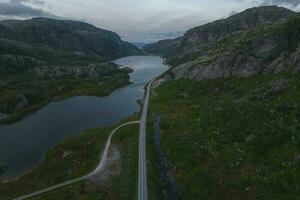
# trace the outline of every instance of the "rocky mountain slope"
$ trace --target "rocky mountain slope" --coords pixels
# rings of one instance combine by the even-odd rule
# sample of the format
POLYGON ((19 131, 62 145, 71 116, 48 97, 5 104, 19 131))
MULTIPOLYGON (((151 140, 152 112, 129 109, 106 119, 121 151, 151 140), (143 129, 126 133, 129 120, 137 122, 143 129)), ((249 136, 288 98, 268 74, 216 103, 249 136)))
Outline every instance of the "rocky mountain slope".
POLYGON ((42 18, 37 18, 23 21, 15 20, 0 21, 0 71, 19 71, 32 67, 46 64, 79 65, 94 62, 102 62, 130 55, 142 54, 140 50, 134 46, 126 42, 122 41, 120 37, 115 33, 97 28, 97 27, 81 22, 58 20, 42 18))
MULTIPOLYGON (((193 29, 186 33, 174 55, 170 56, 168 60, 174 66, 156 82, 151 103, 150 113, 160 117, 161 140, 159 144, 166 158, 164 162, 175 183, 181 199, 265 200, 274 199, 298 199, 300 178, 299 131, 300 95, 299 91, 300 83, 300 68, 300 17, 294 13, 278 7, 263 7, 250 9, 235 16, 193 29)), ((163 175, 158 174, 156 180, 163 180, 163 175)), ((160 181, 156 181, 155 185, 166 184, 160 181)), ((156 160, 160 151, 156 150, 156 160)), ((155 193, 160 193, 158 188, 155 193)))
POLYGON ((280 22, 267 26, 260 26, 245 32, 239 32, 220 41, 215 45, 206 49, 206 50, 193 55, 194 58, 190 57, 187 62, 172 69, 172 73, 175 77, 177 79, 184 77, 198 80, 216 78, 222 77, 239 76, 245 77, 257 74, 276 73, 289 70, 296 71, 300 71, 300 17, 294 17, 284 22, 280 22))
POLYGON ((143 49, 147 52, 154 54, 158 54, 168 58, 176 54, 176 51, 179 47, 182 40, 181 36, 180 38, 164 40, 159 41, 155 43, 149 44, 143 47, 143 49))
POLYGON ((237 14, 225 19, 223 19, 210 23, 191 29, 185 33, 183 37, 172 40, 159 41, 159 42, 146 46, 144 50, 149 52, 163 55, 168 58, 168 62, 173 65, 176 65, 184 62, 189 59, 193 53, 203 50, 207 47, 216 43, 225 37, 237 32, 242 31, 248 30, 262 24, 268 24, 283 20, 285 20, 290 17, 298 14, 294 12, 285 8, 274 6, 263 6, 265 7, 260 7, 248 9, 243 12, 237 14), (167 54, 162 54, 163 51, 168 52, 172 52, 167 54))

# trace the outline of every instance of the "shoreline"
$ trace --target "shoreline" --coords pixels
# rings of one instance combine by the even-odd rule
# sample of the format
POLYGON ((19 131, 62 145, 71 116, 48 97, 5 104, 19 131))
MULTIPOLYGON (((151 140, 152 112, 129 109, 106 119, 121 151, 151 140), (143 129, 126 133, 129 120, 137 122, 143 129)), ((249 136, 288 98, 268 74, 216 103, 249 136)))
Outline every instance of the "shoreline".
MULTIPOLYGON (((43 155, 37 164, 27 170, 26 170, 19 176, 18 176, 11 178, 1 180, 1 182, 8 182, 16 180, 25 175, 29 172, 35 169, 36 165, 37 167, 43 160, 45 155, 44 153, 43 155)), ((141 104, 143 99, 145 95, 145 90, 143 93, 143 96, 136 100, 137 104, 138 102, 138 107, 139 107, 137 111, 136 112, 140 113, 142 108, 141 109, 141 104)), ((111 92, 108 96, 114 92, 120 90, 120 89, 125 88, 133 84, 131 78, 128 83, 122 87, 118 88, 111 92)), ((57 145, 61 144, 62 143, 70 137, 68 137, 64 139, 53 145, 48 147, 47 150, 51 149, 52 148, 57 145)), ((56 101, 64 100, 66 98, 57 98, 56 101)), ((98 126, 97 128, 107 127, 106 125, 104 126, 98 126)), ((126 118, 128 118, 127 117, 120 119, 122 120, 126 118)), ((144 88, 145 88, 147 84, 146 82, 144 88)), ((77 136, 75 135, 71 135, 71 137, 73 136, 77 136)), ((81 95, 79 96, 83 96, 85 95, 81 95)), ((72 99, 72 96, 68 96, 71 97, 72 99)), ((54 101, 53 101, 51 102, 56 102, 54 101)), ((86 129, 82 130, 83 131, 86 129)), ((33 112, 32 114, 34 114, 33 112)), ((1 124, 0 126, 1 128, 1 124)))

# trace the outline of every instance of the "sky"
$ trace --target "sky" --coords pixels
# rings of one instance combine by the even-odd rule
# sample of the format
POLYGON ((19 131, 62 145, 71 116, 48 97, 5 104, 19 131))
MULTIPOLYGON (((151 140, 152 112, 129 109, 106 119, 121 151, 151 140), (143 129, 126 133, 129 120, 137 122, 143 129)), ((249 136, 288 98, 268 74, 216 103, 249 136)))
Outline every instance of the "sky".
POLYGON ((251 7, 266 5, 276 5, 283 6, 296 11, 300 11, 300 0, 0 0, 0 20, 9 19, 27 19, 35 17, 44 17, 62 19, 67 19, 83 21, 94 25, 100 28, 110 30, 117 33, 125 40, 132 42, 153 42, 161 39, 177 37, 183 34, 186 30, 218 19, 227 17, 233 14, 244 10, 251 7))

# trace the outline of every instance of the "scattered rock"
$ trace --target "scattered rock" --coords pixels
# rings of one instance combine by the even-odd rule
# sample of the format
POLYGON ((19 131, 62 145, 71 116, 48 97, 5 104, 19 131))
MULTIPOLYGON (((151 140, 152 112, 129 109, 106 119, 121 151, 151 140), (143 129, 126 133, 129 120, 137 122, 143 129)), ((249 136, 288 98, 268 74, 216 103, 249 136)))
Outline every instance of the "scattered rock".
POLYGON ((89 79, 97 79, 100 77, 109 76, 113 73, 118 72, 116 71, 128 72, 128 73, 132 71, 130 68, 126 68, 119 70, 118 66, 114 64, 110 63, 103 63, 105 64, 100 64, 96 65, 94 64, 87 67, 74 67, 52 66, 42 66, 34 68, 37 78, 43 79, 54 80, 58 80, 66 78, 80 79, 84 78, 89 79))
POLYGON ((250 134, 252 135, 247 136, 245 140, 246 143, 250 143, 256 136, 254 134, 250 134))
POLYGON ((177 95, 179 96, 177 97, 186 98, 190 95, 187 94, 189 93, 183 92, 177 95))
POLYGON ((5 113, 0 112, 0 120, 7 118, 9 115, 5 113))
POLYGON ((102 171, 97 172, 97 174, 90 178, 90 180, 99 185, 105 184, 106 182, 110 180, 110 178, 120 175, 121 171, 121 162, 120 157, 121 159, 120 153, 115 145, 112 145, 109 150, 107 159, 106 164, 103 169, 100 170, 102 171))
POLYGON ((74 153, 75 152, 69 151, 64 151, 62 157, 61 155, 61 159, 63 159, 68 156, 74 153))
POLYGON ((24 94, 20 95, 20 98, 21 100, 16 107, 16 109, 22 109, 27 107, 28 105, 29 107, 29 102, 24 94))

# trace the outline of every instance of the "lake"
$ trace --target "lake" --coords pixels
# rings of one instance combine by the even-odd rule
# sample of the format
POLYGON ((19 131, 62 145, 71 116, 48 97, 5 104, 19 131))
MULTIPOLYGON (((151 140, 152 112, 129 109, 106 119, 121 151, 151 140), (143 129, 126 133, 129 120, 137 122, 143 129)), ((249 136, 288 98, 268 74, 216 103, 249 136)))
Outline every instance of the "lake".
POLYGON ((8 167, 0 177, 0 181, 14 178, 24 174, 33 168, 42 160, 43 156, 48 149, 62 141, 87 129, 109 126, 117 123, 121 120, 130 116, 136 112, 140 112, 140 107, 136 100, 142 99, 144 94, 144 86, 148 82, 168 69, 163 63, 163 59, 155 56, 132 56, 119 59, 114 62, 125 67, 129 67, 134 70, 130 77, 132 84, 123 88, 114 91, 111 95, 104 97, 80 96, 70 98, 60 101, 52 102, 40 110, 34 113, 29 115, 22 120, 12 124, 0 126, 0 166, 8 167))

